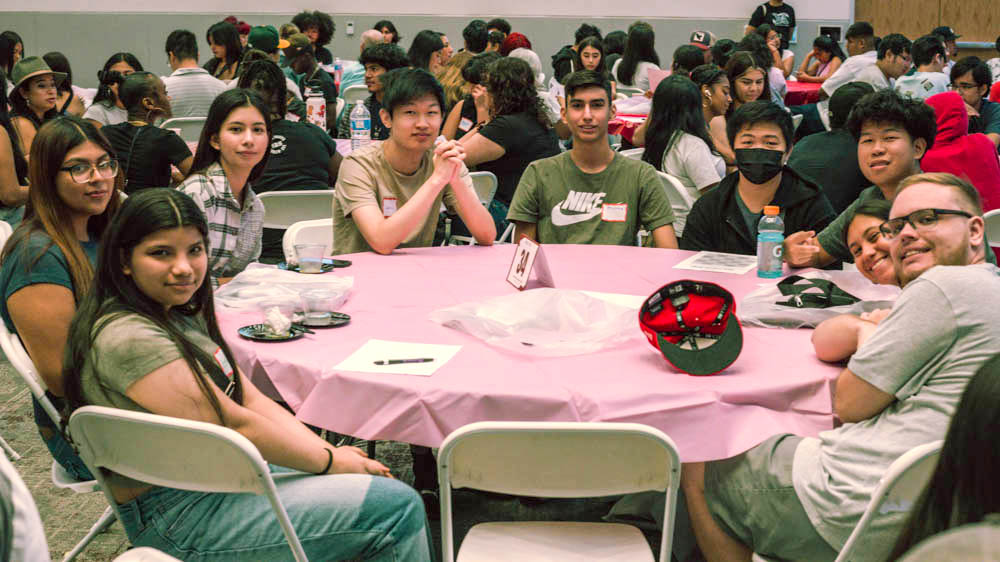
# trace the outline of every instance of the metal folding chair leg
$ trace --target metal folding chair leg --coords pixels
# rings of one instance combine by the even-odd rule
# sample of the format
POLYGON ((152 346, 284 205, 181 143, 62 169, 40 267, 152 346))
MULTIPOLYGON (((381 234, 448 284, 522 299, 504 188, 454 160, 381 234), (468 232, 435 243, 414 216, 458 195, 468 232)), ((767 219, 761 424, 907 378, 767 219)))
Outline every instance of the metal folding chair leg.
POLYGON ((116 515, 111 506, 108 506, 102 515, 94 524, 83 539, 70 551, 63 557, 63 562, 72 562, 98 534, 107 530, 116 519, 116 515))
POLYGON ((0 446, 10 459, 11 461, 15 461, 21 458, 19 454, 4 440, 2 436, 0 436, 0 446))

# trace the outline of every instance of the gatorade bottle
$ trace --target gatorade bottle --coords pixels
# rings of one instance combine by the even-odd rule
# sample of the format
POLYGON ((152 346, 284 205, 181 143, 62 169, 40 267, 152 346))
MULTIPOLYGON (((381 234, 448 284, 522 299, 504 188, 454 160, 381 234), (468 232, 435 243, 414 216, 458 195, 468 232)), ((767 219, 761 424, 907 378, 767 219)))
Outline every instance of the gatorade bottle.
POLYGON ((371 115, 364 102, 359 101, 350 113, 351 147, 352 151, 355 151, 362 147, 370 145, 371 139, 371 115))
POLYGON ((779 215, 779 206, 764 206, 764 215, 760 220, 758 226, 757 251, 758 270, 757 275, 763 278, 776 278, 781 276, 783 272, 783 256, 784 224, 779 215))
POLYGON ((306 96, 307 117, 307 121, 325 130, 327 129, 326 116, 326 101, 319 82, 317 81, 311 81, 306 84, 305 98, 306 96))

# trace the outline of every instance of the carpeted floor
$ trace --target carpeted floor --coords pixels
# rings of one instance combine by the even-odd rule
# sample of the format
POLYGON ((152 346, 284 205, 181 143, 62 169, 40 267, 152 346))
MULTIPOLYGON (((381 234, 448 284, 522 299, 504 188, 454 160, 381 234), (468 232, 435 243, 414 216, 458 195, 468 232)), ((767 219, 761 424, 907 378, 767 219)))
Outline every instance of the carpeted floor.
MULTIPOLYGON (((51 457, 37 434, 33 420, 29 391, 10 364, 0 357, 0 433, 22 458, 13 463, 25 481, 40 511, 52 558, 58 560, 78 542, 107 507, 101 492, 80 494, 56 488, 51 481, 51 457)), ((555 520, 598 521, 609 510, 610 502, 601 499, 529 501, 459 490, 454 495, 456 544, 474 524, 487 521, 522 520, 555 520)), ((122 526, 116 522, 108 531, 97 536, 76 560, 81 561, 109 561, 130 547, 122 526)), ((379 442, 376 455, 378 459, 388 465, 399 480, 413 483, 409 447, 403 443, 379 442)), ((436 549, 440 551, 440 526, 435 515, 430 521, 436 549)), ((659 533, 647 533, 652 547, 658 549, 659 533)))

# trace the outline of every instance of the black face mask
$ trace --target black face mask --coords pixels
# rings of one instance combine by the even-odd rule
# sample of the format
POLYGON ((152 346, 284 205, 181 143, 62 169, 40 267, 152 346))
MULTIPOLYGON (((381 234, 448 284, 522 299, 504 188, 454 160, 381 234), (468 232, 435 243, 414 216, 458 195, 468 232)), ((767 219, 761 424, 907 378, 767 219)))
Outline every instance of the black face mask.
POLYGON ((783 166, 782 159, 784 155, 784 151, 758 148, 734 149, 736 162, 740 173, 749 181, 754 184, 764 184, 781 172, 783 166))

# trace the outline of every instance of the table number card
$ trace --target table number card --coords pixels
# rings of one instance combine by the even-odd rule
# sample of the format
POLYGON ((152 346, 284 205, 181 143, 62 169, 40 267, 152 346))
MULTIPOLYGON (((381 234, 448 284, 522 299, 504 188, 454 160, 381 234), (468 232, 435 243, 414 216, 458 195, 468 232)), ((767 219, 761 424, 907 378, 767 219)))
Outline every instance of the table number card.
POLYGON ((536 287, 554 287, 551 271, 547 263, 544 253, 540 244, 522 235, 517 247, 507 276, 507 282, 519 290, 523 290, 529 286, 536 287))

